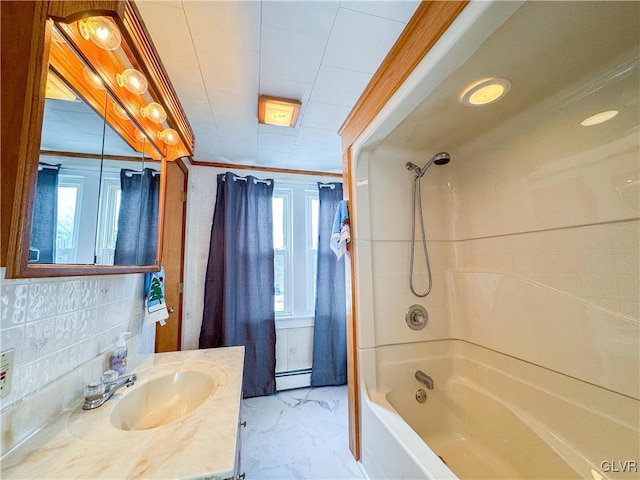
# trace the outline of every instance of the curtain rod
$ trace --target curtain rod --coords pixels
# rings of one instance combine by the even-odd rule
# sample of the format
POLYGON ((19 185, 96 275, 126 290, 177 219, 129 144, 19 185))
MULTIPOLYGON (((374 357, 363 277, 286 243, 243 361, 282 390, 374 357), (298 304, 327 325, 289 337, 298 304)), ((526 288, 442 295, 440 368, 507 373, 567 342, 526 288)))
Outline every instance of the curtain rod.
POLYGON ((61 166, 60 164, 56 165, 47 164, 43 163, 39 163, 38 166, 38 171, 45 169, 47 169, 60 170, 61 166))
MULTIPOLYGON (((269 185, 273 182, 269 179, 266 180, 260 179, 253 177, 255 183, 263 183, 269 185)), ((244 177, 236 176, 234 174, 233 179, 234 181, 238 181, 238 180, 246 182, 248 178, 244 177)), ((226 176, 223 176, 221 180, 226 181, 226 176)))
MULTIPOLYGON (((126 176, 130 177, 134 175, 141 175, 144 173, 141 171, 128 171, 129 170, 125 171, 125 173, 126 176)), ((161 172, 153 170, 151 170, 153 176, 160 175, 161 172)))
POLYGON ((334 184, 324 184, 320 183, 318 184, 319 188, 326 188, 335 189, 336 187, 336 185, 334 184))

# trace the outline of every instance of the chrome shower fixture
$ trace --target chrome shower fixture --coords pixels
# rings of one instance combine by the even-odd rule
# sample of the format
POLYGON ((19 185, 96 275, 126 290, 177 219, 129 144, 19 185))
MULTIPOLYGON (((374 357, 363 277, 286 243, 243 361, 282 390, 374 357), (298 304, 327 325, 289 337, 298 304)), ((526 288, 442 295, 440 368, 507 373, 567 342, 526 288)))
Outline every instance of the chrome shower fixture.
POLYGON ((446 152, 439 152, 430 159, 427 163, 422 169, 413 163, 408 161, 404 166, 409 170, 413 170, 416 174, 417 178, 422 177, 426 172, 429 167, 434 164, 439 165, 444 165, 450 162, 450 154, 446 152))
POLYGON ((446 152, 439 152, 430 159, 425 166, 421 169, 416 165, 410 162, 406 162, 405 166, 409 171, 414 171, 416 175, 413 184, 412 219, 410 263, 409 282, 412 293, 421 298, 426 297, 430 292, 432 288, 432 276, 428 252, 422 207, 420 184, 421 179, 431 165, 444 165, 450 162, 450 155, 446 152), (413 274, 415 255, 415 235, 416 213, 416 202, 418 205, 418 210, 420 222, 423 250, 427 269, 428 281, 428 285, 427 290, 423 293, 417 292, 413 284, 413 274))

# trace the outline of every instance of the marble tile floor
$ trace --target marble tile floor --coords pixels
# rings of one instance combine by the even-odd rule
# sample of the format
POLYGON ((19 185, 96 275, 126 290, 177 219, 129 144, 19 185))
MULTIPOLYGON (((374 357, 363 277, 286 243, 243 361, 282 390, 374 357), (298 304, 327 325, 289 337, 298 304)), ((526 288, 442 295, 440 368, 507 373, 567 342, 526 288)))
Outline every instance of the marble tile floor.
POLYGON ((243 400, 242 418, 248 422, 243 430, 242 467, 247 480, 268 479, 313 479, 324 480, 364 478, 358 465, 348 449, 347 386, 308 388, 283 391, 267 397, 258 397, 243 400))

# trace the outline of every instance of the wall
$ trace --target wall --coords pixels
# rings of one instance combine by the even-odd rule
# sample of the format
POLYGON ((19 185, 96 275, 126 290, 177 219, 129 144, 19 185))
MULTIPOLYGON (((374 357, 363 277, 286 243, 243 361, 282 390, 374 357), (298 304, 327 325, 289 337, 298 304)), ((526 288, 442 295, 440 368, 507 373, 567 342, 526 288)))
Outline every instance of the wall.
MULTIPOLYGON (((496 142, 497 131, 462 147, 451 170, 451 183, 456 186, 453 198, 455 221, 453 236, 456 242, 456 268, 450 277, 456 336, 639 399, 638 357, 640 310, 640 221, 640 198, 638 175, 640 153, 637 120, 633 129, 603 136, 583 128, 582 136, 567 136, 555 140, 553 150, 549 151, 545 123, 536 127, 542 135, 532 135, 530 129, 516 129, 496 142)), ((519 120, 529 116, 526 111, 519 120)))
MULTIPOLYGON (((216 199, 217 175, 229 170, 241 176, 253 175, 259 178, 272 178, 276 180, 307 182, 339 182, 340 178, 287 174, 248 170, 238 170, 199 166, 190 167, 187 213, 185 259, 185 275, 182 344, 182 350, 197 349, 204 307, 204 283, 209 251, 211 228, 216 199)), ((311 361, 313 330, 313 319, 297 319, 293 320, 276 321, 277 346, 276 351, 277 371, 311 368, 311 361)))
MULTIPOLYGON (((356 172, 356 192, 353 201, 356 214, 355 223, 356 264, 358 281, 358 344, 360 348, 447 338, 452 336, 451 312, 448 299, 447 274, 454 266, 455 245, 451 238, 452 218, 447 166, 433 166, 423 178, 421 189, 433 282, 432 290, 427 298, 418 298, 410 292, 409 285, 413 182, 415 175, 404 167, 405 163, 411 161, 421 166, 426 163, 426 159, 415 154, 381 145, 372 152, 364 153, 358 160, 356 172), (405 323, 405 312, 413 304, 422 304, 428 310, 429 320, 424 330, 412 331, 405 323)), ((415 230, 414 286, 418 292, 424 292, 428 286, 426 265, 421 243, 420 226, 417 222, 415 230)))
POLYGON ((5 268, 0 268, 1 350, 15 349, 13 378, 10 394, 0 400, 2 411, 2 450, 3 454, 63 412, 78 405, 85 385, 97 379, 108 366, 109 354, 121 332, 132 332, 132 337, 127 340, 131 355, 154 353, 155 325, 143 326, 143 274, 36 279, 23 279, 5 280, 4 275, 5 268))

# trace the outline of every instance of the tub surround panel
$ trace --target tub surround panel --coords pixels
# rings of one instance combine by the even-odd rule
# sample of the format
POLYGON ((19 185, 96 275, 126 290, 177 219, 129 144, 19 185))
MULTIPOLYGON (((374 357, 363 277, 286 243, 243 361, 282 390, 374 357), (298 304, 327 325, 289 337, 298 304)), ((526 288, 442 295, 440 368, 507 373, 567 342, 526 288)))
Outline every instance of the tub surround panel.
POLYGON ((522 277, 549 287, 616 313, 640 320, 640 288, 638 270, 640 263, 640 220, 627 221, 588 226, 518 234, 457 242, 457 266, 459 270, 469 272, 475 271, 500 273, 522 277))
MULTIPOLYGON (((395 242, 373 241, 372 246, 373 272, 373 297, 376 345, 380 345, 446 338, 450 338, 452 334, 447 286, 447 269, 452 260, 453 252, 451 242, 430 242, 429 253, 433 278, 433 289, 427 298, 416 297, 409 289, 409 266, 410 242, 395 242), (417 331, 412 330, 406 325, 405 314, 408 307, 414 304, 422 305, 428 310, 429 320, 424 329, 417 331)), ((416 254, 414 269, 414 286, 419 291, 424 292, 428 284, 423 252, 420 244, 415 244, 416 254)))
POLYGON ((215 367, 223 371, 223 375, 216 375, 217 390, 198 408, 173 422, 148 430, 130 431, 120 430, 111 425, 111 413, 119 400, 134 391, 137 385, 118 393, 104 405, 93 411, 81 411, 81 403, 76 398, 75 409, 58 417, 55 422, 33 437, 2 460, 2 478, 41 478, 56 479, 79 478, 231 478, 234 474, 235 458, 242 377, 243 347, 232 347, 184 352, 174 352, 140 357, 130 365, 130 372, 138 374, 137 386, 169 372, 199 370, 208 371, 215 367))
POLYGON ((638 348, 640 344, 640 325, 629 318, 621 316, 552 289, 515 277, 495 274, 475 273, 452 273, 454 322, 456 337, 469 341, 635 398, 640 400, 640 358, 638 348))
MULTIPOLYGON (((371 239, 382 241, 407 241, 411 233, 413 183, 416 174, 407 170, 405 166, 406 162, 412 162, 422 168, 440 150, 436 145, 432 151, 404 153, 399 149, 380 146, 374 150, 369 159, 368 176, 369 202, 371 229, 371 239)), ((425 228, 428 240, 452 240, 452 209, 450 200, 451 192, 449 179, 450 173, 449 169, 455 160, 454 157, 449 164, 442 166, 432 165, 422 178, 421 183, 422 206, 425 218, 425 228)), ((415 239, 421 239, 419 223, 416 222, 415 239)))

